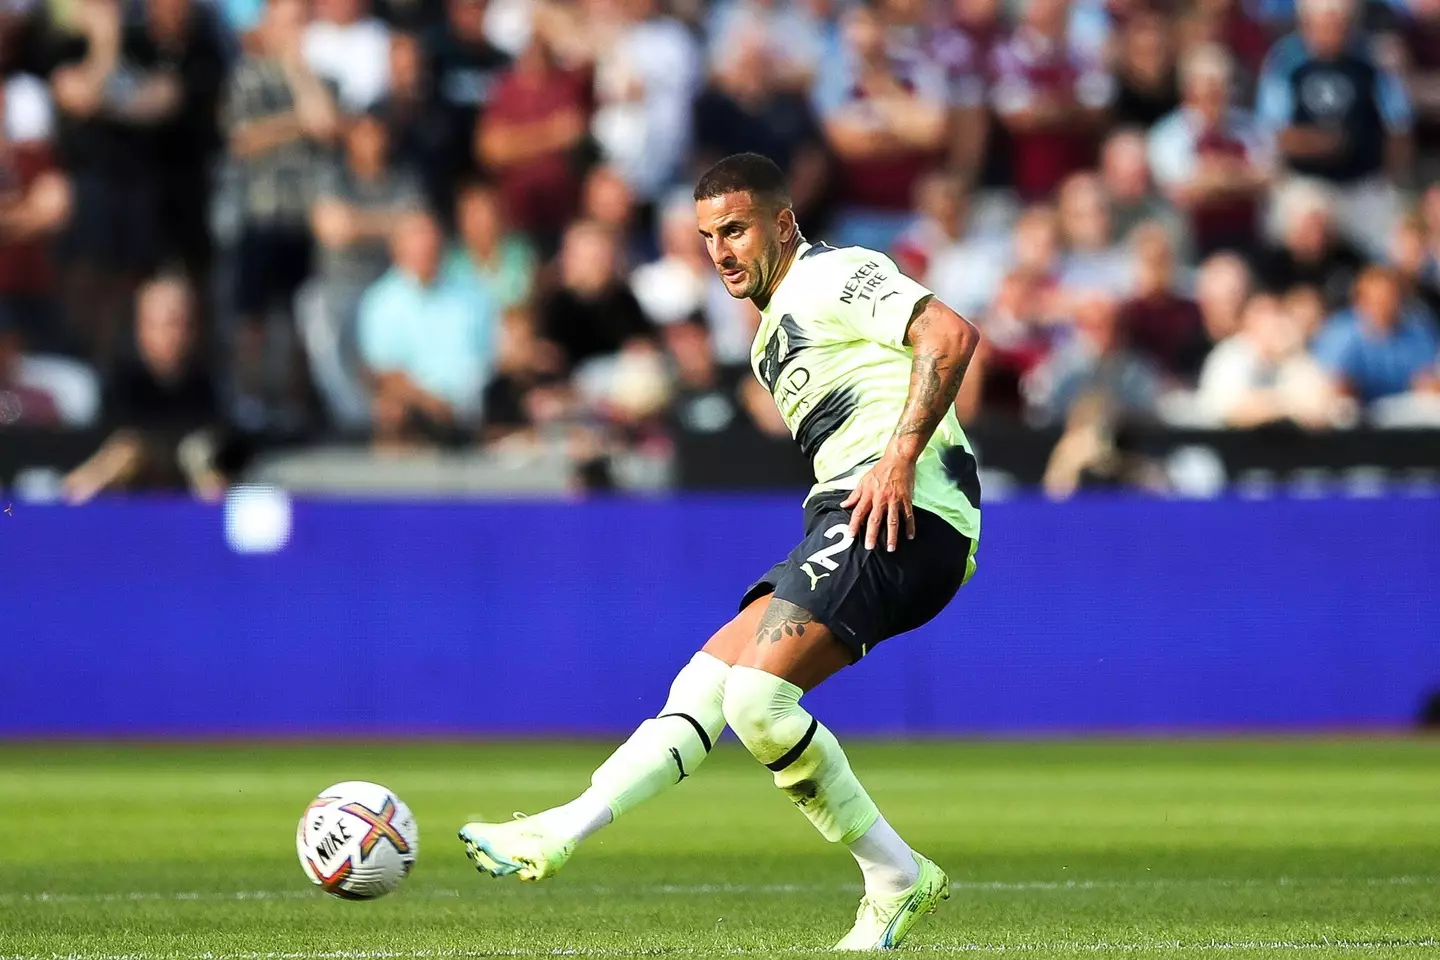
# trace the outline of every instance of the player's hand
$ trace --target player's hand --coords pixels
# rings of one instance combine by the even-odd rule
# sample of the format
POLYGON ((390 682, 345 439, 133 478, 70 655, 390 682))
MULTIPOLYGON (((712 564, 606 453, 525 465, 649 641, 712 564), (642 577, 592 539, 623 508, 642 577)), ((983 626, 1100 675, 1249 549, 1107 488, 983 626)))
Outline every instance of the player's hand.
POLYGON ((892 552, 897 548, 902 524, 907 539, 915 538, 915 519, 913 501, 916 468, 914 463, 904 457, 887 454, 866 473, 841 506, 852 510, 850 529, 852 537, 858 537, 863 525, 865 532, 865 548, 874 550, 883 530, 887 550, 892 552))

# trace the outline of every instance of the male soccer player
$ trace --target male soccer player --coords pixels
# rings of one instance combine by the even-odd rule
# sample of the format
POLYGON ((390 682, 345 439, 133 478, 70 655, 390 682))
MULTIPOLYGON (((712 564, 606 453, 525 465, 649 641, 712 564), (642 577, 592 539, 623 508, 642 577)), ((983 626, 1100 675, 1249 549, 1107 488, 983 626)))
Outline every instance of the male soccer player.
POLYGON ((949 894, 945 872, 909 847, 883 817, 856 777, 836 737, 800 705, 801 696, 839 670, 861 659, 880 641, 923 625, 942 610, 971 573, 980 524, 977 465, 952 408, 979 336, 976 330, 878 252, 808 243, 799 231, 780 169, 762 155, 740 154, 723 159, 702 176, 694 192, 701 237, 730 295, 753 300, 762 317, 752 348, 752 363, 803 451, 811 458, 817 482, 805 501, 805 539, 743 595, 739 614, 714 635, 675 678, 664 706, 594 772, 589 789, 571 803, 506 823, 467 823, 459 834, 481 872, 538 881, 558 871, 583 839, 662 790, 695 773, 726 724, 828 841, 845 843, 863 871, 865 891, 854 927, 835 947, 846 951, 893 948, 949 894))

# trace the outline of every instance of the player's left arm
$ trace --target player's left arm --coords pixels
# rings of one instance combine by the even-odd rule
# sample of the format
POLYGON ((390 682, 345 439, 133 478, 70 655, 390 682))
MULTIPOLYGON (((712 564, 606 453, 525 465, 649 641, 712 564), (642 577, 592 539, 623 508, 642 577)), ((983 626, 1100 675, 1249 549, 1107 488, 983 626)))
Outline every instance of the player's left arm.
POLYGON ((980 338, 978 329, 935 297, 929 294, 916 302, 902 341, 914 350, 907 401, 881 460, 863 476, 843 505, 852 509, 850 528, 855 537, 864 525, 866 549, 875 549, 883 526, 887 550, 896 550, 902 523, 907 538, 915 537, 914 490, 917 461, 954 402, 980 338))

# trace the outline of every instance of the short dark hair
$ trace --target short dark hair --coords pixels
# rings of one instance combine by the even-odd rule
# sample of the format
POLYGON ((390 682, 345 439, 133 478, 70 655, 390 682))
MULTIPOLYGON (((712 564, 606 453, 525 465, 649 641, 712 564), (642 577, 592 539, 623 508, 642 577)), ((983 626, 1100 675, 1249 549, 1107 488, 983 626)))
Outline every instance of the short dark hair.
POLYGON ((700 177, 693 194, 696 201, 718 197, 731 193, 749 193, 756 199, 780 209, 790 207, 791 201, 785 174, 771 159, 756 153, 738 153, 726 157, 712 166, 700 177))

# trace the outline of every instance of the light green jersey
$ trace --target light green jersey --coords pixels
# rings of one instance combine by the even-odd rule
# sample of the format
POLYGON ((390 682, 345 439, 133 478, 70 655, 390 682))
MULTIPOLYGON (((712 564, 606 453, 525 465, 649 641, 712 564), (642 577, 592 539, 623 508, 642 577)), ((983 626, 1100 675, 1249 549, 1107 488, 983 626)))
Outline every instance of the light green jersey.
MULTIPOLYGON (((763 311, 752 347, 752 369, 770 391, 787 426, 812 465, 816 481, 806 500, 824 491, 852 490, 869 467, 881 458, 895 430, 909 393, 913 352, 903 341, 917 305, 932 293, 904 275, 887 256, 861 247, 839 248, 802 242, 794 260, 763 311)), ((979 489, 976 462, 952 407, 941 422, 917 463, 914 505, 937 514, 975 542, 980 530, 979 489)))

